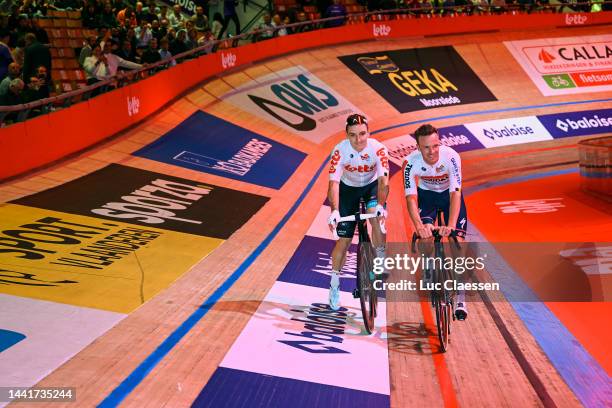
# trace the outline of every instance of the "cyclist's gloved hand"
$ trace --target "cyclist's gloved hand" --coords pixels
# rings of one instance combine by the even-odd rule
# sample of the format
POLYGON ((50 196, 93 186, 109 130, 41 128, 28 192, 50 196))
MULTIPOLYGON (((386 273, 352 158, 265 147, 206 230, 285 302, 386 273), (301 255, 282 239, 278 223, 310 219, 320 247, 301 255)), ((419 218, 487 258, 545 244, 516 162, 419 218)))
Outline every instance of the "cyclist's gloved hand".
POLYGON ((387 215, 387 212, 383 205, 379 204, 377 204, 376 208, 375 206, 376 216, 378 217, 382 217, 384 221, 385 218, 386 220, 387 215))
POLYGON ((329 227, 332 232, 336 227, 338 223, 340 218, 340 214, 338 210, 333 210, 328 220, 329 227))

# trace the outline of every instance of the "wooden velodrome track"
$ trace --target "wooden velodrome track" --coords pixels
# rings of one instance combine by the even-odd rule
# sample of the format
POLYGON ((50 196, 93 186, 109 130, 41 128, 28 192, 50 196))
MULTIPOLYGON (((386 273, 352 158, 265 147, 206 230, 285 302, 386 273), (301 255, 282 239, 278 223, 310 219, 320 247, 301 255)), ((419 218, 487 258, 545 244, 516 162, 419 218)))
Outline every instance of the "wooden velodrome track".
MULTIPOLYGON (((299 64, 319 77, 370 117, 372 131, 397 124, 469 112, 612 97, 612 93, 543 97, 509 53, 501 41, 535 38, 607 34, 610 26, 566 30, 496 33, 365 42, 307 51, 249 66, 208 82, 181 98, 139 126, 79 156, 0 186, 0 202, 6 202, 65 183, 113 162, 270 197, 270 201, 234 235, 166 288, 37 384, 41 386, 69 386, 77 388, 77 402, 72 404, 51 403, 47 406, 95 406, 102 401, 185 320, 209 298, 267 236, 296 201, 335 144, 342 138, 342 132, 316 145, 218 99, 221 95, 257 77, 299 64), (198 109, 207 112, 307 153, 306 159, 280 191, 129 155, 172 129, 198 109), (400 114, 337 59, 342 54, 453 44, 499 101, 457 106, 400 114)), ((454 324, 452 349, 443 355, 436 352, 436 340, 431 334, 432 313, 417 302, 387 303, 387 323, 391 406, 397 407, 480 406, 581 406, 579 401, 508 303, 496 302, 493 307, 536 375, 539 385, 534 385, 496 324, 490 309, 480 301, 472 303, 468 321, 454 324)), ((135 407, 187 407, 196 399, 287 263, 318 212, 328 186, 324 171, 290 220, 255 261, 212 308, 142 380, 121 405, 135 407)), ((576 145, 577 137, 554 141, 474 151, 462 154, 465 188, 504 178, 577 166, 577 149, 563 147, 576 145)), ((392 180, 388 242, 406 242, 411 231, 407 230, 398 175, 392 180)), ((563 105, 517 112, 492 113, 461 119, 460 123, 566 111, 563 105)), ((381 133, 382 141, 414 130, 413 125, 381 133)), ((597 109, 611 106, 609 102, 584 104, 574 110, 597 109)), ((457 124, 457 119, 434 120, 436 126, 457 124)), ((609 314, 605 315, 604 326, 610 326, 609 314)), ((602 405, 607 397, 600 394, 602 405)), ((240 395, 227 395, 228 400, 240 395)))

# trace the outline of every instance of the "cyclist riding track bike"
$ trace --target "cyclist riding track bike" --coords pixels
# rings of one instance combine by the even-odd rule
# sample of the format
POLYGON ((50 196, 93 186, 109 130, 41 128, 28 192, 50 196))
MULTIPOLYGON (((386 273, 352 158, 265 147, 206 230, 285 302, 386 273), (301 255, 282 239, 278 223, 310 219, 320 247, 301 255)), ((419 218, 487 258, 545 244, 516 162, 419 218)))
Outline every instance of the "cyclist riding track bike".
MULTIPOLYGON (((449 147, 441 145, 437 129, 429 124, 424 124, 417 129, 413 135, 417 142, 417 149, 405 157, 403 165, 404 186, 408 211, 415 230, 421 239, 432 239, 432 231, 437 228, 441 236, 446 237, 454 230, 459 241, 464 241, 467 228, 467 212, 461 189, 462 178, 460 157, 456 151, 449 147), (438 209, 442 211, 444 216, 444 226, 435 227, 434 223, 438 209)), ((463 290, 457 293, 457 302, 455 310, 455 315, 458 320, 465 320, 467 316, 467 307, 463 290)))
POLYGON ((356 225, 356 221, 346 221, 340 222, 340 217, 353 215, 359 211, 359 203, 362 199, 365 203, 367 212, 377 214, 377 220, 369 219, 372 230, 372 243, 376 249, 376 257, 385 257, 385 238, 380 227, 386 217, 386 210, 384 206, 388 195, 388 185, 389 167, 387 150, 385 146, 376 140, 369 138, 369 132, 367 120, 363 115, 353 114, 347 118, 345 131, 347 138, 335 146, 330 157, 329 172, 328 201, 331 207, 331 214, 328 221, 331 232, 335 229, 339 237, 332 252, 332 273, 330 282, 329 303, 332 309, 337 310, 340 306, 339 282, 341 269, 346 259, 346 254, 353 237, 356 225))

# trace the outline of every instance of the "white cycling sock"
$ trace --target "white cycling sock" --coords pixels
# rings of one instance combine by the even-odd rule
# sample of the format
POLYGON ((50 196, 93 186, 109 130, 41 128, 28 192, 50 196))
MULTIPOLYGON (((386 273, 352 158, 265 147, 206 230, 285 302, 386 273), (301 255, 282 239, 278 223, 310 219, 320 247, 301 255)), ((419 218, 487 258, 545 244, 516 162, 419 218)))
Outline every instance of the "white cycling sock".
POLYGON ((385 258, 386 254, 386 247, 387 246, 383 245, 375 248, 377 258, 385 258))
POLYGON ((465 292, 462 290, 458 290, 457 293, 457 304, 462 303, 463 303, 464 307, 466 307, 465 296, 465 292))
POLYGON ((337 287, 339 284, 339 276, 340 272, 335 270, 332 270, 330 285, 334 287, 337 287))

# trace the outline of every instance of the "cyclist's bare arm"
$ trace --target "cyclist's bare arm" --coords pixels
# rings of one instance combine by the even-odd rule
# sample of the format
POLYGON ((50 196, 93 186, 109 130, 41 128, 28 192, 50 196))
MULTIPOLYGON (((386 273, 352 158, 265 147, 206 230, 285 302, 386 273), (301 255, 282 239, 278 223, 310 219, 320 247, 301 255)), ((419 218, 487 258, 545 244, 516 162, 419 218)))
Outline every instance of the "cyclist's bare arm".
MULTIPOLYGON (((339 182, 331 180, 330 179, 328 187, 328 200, 331 208, 331 212, 339 211, 339 182)), ((330 231, 334 230, 335 226, 331 224, 328 224, 330 231)))
POLYGON ((378 178, 377 195, 378 204, 383 205, 386 203, 389 191, 388 180, 388 176, 381 176, 378 178))

